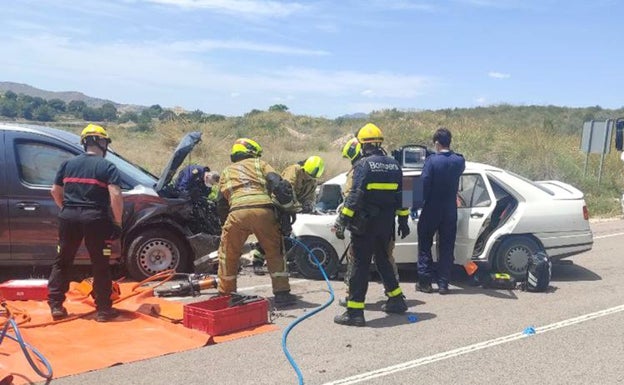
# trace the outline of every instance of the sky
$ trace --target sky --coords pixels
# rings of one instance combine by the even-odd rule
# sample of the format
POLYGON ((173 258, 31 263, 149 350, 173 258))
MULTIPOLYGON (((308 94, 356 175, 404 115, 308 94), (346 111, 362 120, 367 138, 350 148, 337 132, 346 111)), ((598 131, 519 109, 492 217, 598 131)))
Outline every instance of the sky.
POLYGON ((174 107, 230 116, 240 116, 254 109, 265 110, 276 104, 286 105, 292 113, 333 118, 343 115, 385 109, 417 110, 473 107, 503 104, 617 108, 624 106, 624 26, 624 2, 617 0, 315 0, 137 0, 4 0, 0 10, 0 81, 23 83, 50 91, 75 91, 120 103, 174 107))

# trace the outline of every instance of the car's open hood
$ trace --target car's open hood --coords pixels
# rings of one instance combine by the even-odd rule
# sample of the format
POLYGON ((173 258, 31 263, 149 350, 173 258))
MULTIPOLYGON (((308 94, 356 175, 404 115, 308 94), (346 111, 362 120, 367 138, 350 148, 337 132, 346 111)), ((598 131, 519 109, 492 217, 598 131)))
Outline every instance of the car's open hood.
POLYGON ((156 192, 160 192, 164 187, 170 183, 178 169, 195 145, 201 141, 202 132, 191 132, 184 136, 178 145, 169 161, 163 170, 155 188, 156 192))

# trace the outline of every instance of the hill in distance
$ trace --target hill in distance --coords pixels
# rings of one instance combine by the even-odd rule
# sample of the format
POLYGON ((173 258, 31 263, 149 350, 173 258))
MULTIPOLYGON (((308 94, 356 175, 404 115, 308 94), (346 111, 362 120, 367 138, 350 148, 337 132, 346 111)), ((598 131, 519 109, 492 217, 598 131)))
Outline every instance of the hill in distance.
POLYGON ((34 97, 40 97, 47 100, 54 99, 59 99, 67 103, 71 101, 81 101, 86 102, 87 106, 97 108, 106 103, 112 103, 119 110, 125 111, 128 110, 141 110, 147 108, 144 106, 120 104, 109 100, 88 96, 80 92, 74 91, 63 91, 59 92, 43 90, 26 84, 11 82, 0 82, 0 93, 11 91, 17 94, 22 94, 34 97))

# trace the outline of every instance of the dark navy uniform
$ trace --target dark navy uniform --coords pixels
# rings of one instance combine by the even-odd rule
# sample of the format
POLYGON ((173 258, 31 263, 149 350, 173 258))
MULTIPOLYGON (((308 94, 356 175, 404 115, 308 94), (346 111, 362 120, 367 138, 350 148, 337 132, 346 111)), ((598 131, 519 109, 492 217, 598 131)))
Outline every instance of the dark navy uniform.
POLYGON ((347 304, 348 310, 363 311, 365 304, 365 298, 368 287, 368 280, 372 255, 375 254, 375 264, 384 284, 386 293, 390 298, 397 297, 403 298, 402 292, 388 257, 389 244, 394 237, 395 221, 395 215, 407 216, 410 212, 401 208, 402 172, 399 163, 394 159, 385 155, 381 150, 376 150, 372 154, 361 159, 354 164, 353 171, 353 183, 341 212, 341 217, 348 218, 348 227, 351 233, 354 258, 354 268, 353 273, 349 279, 349 294, 347 304))
POLYGON ((424 202, 417 227, 418 235, 418 272, 420 281, 430 283, 434 278, 432 255, 431 250, 435 233, 439 233, 439 251, 437 271, 437 281, 439 287, 448 288, 450 273, 454 258, 454 250, 457 227, 457 196, 459 180, 465 168, 465 161, 462 155, 449 151, 443 151, 431 155, 426 159, 421 178, 423 185, 423 194, 424 202))
POLYGON ((65 299, 65 294, 69 287, 68 269, 72 266, 77 251, 83 239, 90 256, 93 274, 93 287, 97 310, 106 310, 111 308, 111 275, 109 267, 110 250, 105 244, 111 233, 112 219, 109 213, 110 201, 108 185, 120 185, 120 174, 114 164, 100 156, 89 154, 82 154, 63 163, 57 173, 54 184, 64 187, 63 207, 59 214, 59 247, 58 254, 53 265, 48 284, 49 294, 48 301, 51 307, 61 306, 65 299))

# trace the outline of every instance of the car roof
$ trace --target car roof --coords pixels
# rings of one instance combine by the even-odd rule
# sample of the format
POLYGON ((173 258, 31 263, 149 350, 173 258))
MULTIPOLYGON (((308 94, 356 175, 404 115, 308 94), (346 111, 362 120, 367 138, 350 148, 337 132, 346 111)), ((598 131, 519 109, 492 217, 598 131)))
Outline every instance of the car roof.
POLYGON ((2 122, 0 125, 1 130, 11 131, 28 132, 39 134, 60 139, 61 140, 74 145, 80 145, 80 137, 73 133, 66 131, 46 126, 2 122))
MULTIPOLYGON (((469 172, 493 171, 500 172, 504 172, 504 170, 500 168, 486 164, 482 163, 475 162, 471 162, 467 161, 464 173, 469 172)), ((422 168, 403 168, 403 175, 420 175, 422 172, 422 168)))

